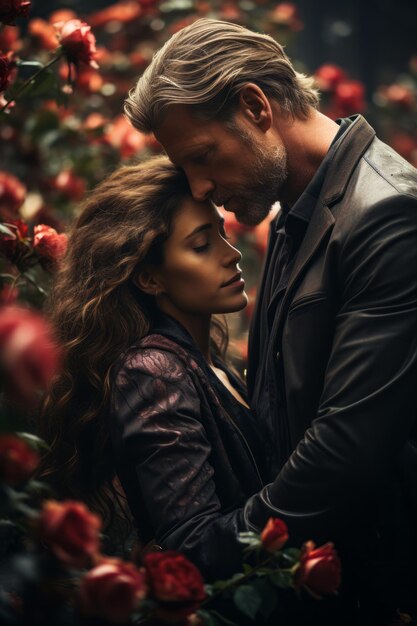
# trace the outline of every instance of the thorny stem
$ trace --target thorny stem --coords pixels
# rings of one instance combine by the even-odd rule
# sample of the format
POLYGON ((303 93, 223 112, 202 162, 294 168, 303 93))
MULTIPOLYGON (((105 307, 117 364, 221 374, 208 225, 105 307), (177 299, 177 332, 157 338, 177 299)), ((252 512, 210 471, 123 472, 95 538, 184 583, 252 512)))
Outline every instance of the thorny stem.
POLYGON ((235 586, 239 585, 244 581, 248 579, 256 572, 261 568, 268 564, 273 560, 274 556, 269 556, 261 562, 248 572, 240 577, 236 579, 231 580, 229 584, 225 585, 222 589, 220 589, 212 595, 202 602, 201 607, 205 605, 215 598, 222 594, 225 590, 229 590, 235 586))
POLYGON ((7 100, 2 108, 0 108, 0 113, 6 110, 12 102, 15 102, 20 95, 30 86, 37 77, 48 69, 59 60, 60 60, 64 54, 60 53, 45 65, 36 72, 23 83, 17 93, 12 96, 7 100))

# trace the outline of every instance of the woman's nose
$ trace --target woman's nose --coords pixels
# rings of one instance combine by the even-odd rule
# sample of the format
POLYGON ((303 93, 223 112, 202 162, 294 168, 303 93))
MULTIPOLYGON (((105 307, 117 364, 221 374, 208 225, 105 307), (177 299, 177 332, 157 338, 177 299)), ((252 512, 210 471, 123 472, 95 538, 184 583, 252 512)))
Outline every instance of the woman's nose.
POLYGON ((240 251, 229 243, 226 239, 225 243, 227 247, 226 251, 224 264, 227 266, 232 265, 237 265, 240 261, 242 257, 242 255, 240 251))

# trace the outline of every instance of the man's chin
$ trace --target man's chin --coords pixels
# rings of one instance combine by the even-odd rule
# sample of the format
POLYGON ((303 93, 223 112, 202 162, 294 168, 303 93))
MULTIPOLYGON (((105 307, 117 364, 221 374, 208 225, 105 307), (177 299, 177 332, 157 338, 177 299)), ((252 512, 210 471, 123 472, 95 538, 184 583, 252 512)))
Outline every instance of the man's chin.
POLYGON ((240 208, 233 211, 235 215, 237 221, 241 224, 248 227, 254 227, 260 224, 268 215, 272 207, 272 205, 268 208, 264 207, 260 207, 255 210, 251 208, 252 209, 246 209, 240 208))

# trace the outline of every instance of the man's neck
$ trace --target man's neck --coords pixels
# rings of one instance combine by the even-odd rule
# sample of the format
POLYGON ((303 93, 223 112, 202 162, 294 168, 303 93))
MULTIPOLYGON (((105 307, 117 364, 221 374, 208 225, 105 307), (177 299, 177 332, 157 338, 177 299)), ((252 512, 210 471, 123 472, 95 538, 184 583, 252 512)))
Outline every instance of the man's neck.
POLYGON ((313 110, 311 116, 306 120, 297 119, 286 121, 278 121, 277 128, 287 150, 287 159, 288 177, 282 188, 279 200, 289 207, 293 206, 306 188, 320 166, 331 144, 339 129, 338 125, 331 119, 317 111, 313 110))

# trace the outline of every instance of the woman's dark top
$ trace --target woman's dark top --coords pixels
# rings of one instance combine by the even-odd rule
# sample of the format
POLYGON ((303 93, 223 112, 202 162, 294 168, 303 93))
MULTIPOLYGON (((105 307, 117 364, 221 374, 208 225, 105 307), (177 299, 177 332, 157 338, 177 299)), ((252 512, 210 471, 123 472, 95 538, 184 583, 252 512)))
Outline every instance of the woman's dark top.
MULTIPOLYGON (((151 541, 166 549, 180 550, 199 566, 207 580, 228 575, 239 569, 242 561, 240 548, 235 539, 239 523, 231 513, 240 507, 247 498, 263 486, 260 468, 262 463, 260 443, 255 424, 249 410, 237 401, 212 371, 186 330, 170 316, 161 315, 149 335, 127 350, 116 365, 112 393, 111 435, 115 453, 117 472, 138 528, 139 539, 145 544, 151 541)), ((232 383, 245 399, 245 390, 237 377, 225 370, 232 383)))

